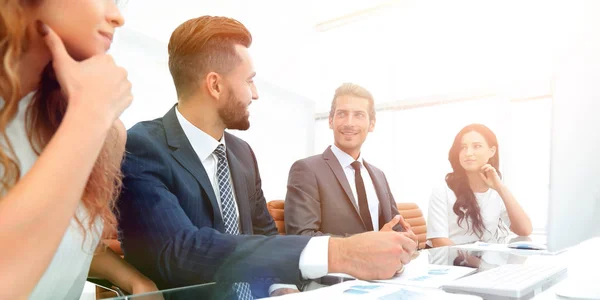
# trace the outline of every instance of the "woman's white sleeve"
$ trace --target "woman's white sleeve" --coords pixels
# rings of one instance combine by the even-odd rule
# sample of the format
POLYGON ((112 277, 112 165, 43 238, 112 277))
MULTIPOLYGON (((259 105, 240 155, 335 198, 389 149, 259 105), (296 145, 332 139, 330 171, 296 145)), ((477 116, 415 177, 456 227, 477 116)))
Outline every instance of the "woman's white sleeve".
POLYGON ((442 187, 443 188, 433 188, 432 194, 430 198, 428 210, 427 231, 427 239, 440 238, 448 238, 449 236, 448 211, 446 189, 442 187))

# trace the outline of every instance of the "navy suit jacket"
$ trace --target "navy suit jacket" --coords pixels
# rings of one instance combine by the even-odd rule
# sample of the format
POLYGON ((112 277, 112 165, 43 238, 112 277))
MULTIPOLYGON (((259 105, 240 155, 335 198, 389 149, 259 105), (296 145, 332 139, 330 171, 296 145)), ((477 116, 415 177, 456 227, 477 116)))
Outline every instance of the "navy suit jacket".
POLYGON ((174 107, 162 118, 139 123, 128 131, 125 159, 122 168, 124 175, 124 185, 118 205, 119 215, 119 233, 126 260, 154 281, 160 289, 210 282, 250 282, 255 296, 264 296, 266 288, 274 283, 300 283, 299 256, 310 239, 297 236, 278 236, 274 222, 267 209, 261 186, 261 181, 254 153, 246 142, 228 133, 224 134, 227 147, 227 155, 238 207, 242 235, 236 236, 224 233, 224 224, 211 183, 201 162, 179 124, 174 107))

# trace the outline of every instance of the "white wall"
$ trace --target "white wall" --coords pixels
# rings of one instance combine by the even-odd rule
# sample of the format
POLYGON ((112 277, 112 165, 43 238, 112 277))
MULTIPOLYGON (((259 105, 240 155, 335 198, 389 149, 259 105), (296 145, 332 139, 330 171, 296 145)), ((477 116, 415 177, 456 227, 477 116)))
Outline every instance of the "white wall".
POLYGON ((552 142, 550 190, 550 199, 548 227, 548 249, 561 249, 573 246, 585 239, 600 235, 600 223, 598 219, 600 212, 600 125, 600 17, 600 1, 559 1, 556 6, 557 12, 557 26, 554 49, 554 67, 556 71, 553 105, 552 142))
POLYGON ((320 48, 318 85, 313 93, 317 104, 317 112, 327 111, 332 92, 341 82, 352 81, 365 86, 376 96, 376 103, 394 102, 414 98, 461 93, 481 89, 493 89, 503 85, 513 85, 518 82, 551 76, 551 53, 549 49, 552 42, 551 19, 548 1, 479 1, 465 0, 443 1, 418 1, 404 0, 396 1, 397 5, 374 14, 363 20, 320 33, 316 47, 320 48))
POLYGON ((117 32, 114 44, 110 51, 117 63, 128 71, 128 77, 132 84, 132 91, 134 98, 132 105, 124 112, 121 118, 128 129, 139 121, 162 117, 177 101, 176 91, 168 67, 168 60, 167 45, 152 38, 131 30, 124 28, 117 32))
POLYGON ((253 149, 257 158, 263 183, 263 191, 267 201, 284 199, 287 188, 287 180, 290 167, 297 160, 310 155, 314 146, 314 109, 315 104, 308 99, 272 85, 266 82, 256 81, 260 98, 250 106, 251 116, 251 128, 247 131, 230 131, 247 141, 253 149))
MULTIPOLYGON (((263 183, 263 190, 267 200, 283 199, 285 195, 288 171, 294 161, 307 156, 313 148, 314 132, 314 103, 308 99, 260 79, 260 75, 256 80, 260 99, 250 106, 251 118, 251 129, 245 132, 232 131, 232 133, 245 139, 253 148, 257 157, 263 183)), ((123 114, 122 120, 128 128, 141 121, 162 117, 177 101, 176 93, 168 67, 167 45, 155 39, 128 29, 124 29, 119 32, 111 52, 118 64, 126 68, 129 73, 129 79, 133 85, 134 102, 123 114)), ((257 73, 260 74, 260 66, 256 65, 257 73)))

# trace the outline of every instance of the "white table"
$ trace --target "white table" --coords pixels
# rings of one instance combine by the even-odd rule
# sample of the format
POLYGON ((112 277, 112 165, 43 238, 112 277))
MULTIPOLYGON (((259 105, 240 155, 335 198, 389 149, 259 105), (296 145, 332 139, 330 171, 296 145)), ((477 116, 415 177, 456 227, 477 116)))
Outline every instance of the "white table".
POLYGON ((567 278, 533 298, 536 300, 559 299, 568 299, 557 295, 556 292, 563 289, 572 290, 578 290, 595 285, 596 289, 600 292, 600 238, 594 238, 572 248, 567 251, 555 256, 533 256, 528 259, 534 262, 545 261, 563 264, 569 268, 567 278))
MULTIPOLYGON (((562 265, 568 267, 567 275, 565 279, 532 298, 536 300, 559 299, 570 299, 556 295, 560 291, 578 291, 594 285, 600 290, 600 238, 594 238, 573 247, 565 251, 555 255, 537 255, 527 250, 511 251, 512 255, 507 252, 500 252, 492 251, 484 252, 481 263, 480 270, 486 269, 486 264, 494 265, 498 265, 510 263, 535 264, 541 263, 562 265)), ((431 255, 434 256, 434 251, 445 260, 442 249, 434 249, 431 255)), ((545 237, 533 237, 533 241, 540 243, 545 243, 545 237)), ((452 262, 444 262, 436 261, 435 264, 442 263, 452 264, 452 262)), ((415 262, 419 263, 420 256, 415 262)), ((449 259, 453 259, 451 255, 449 259)))
MULTIPOLYGON (((506 264, 537 264, 542 263, 562 265, 568 267, 567 276, 560 282, 532 298, 536 300, 559 299, 569 299, 557 295, 557 291, 563 290, 572 291, 578 291, 590 286, 596 286, 600 289, 600 238, 596 238, 582 243, 571 248, 566 251, 553 255, 548 254, 540 255, 535 252, 524 250, 510 250, 504 246, 502 251, 486 250, 479 259, 470 260, 471 263, 476 263, 480 271, 496 267, 496 266, 506 264)), ((422 250, 418 257, 405 267, 410 268, 426 268, 428 264, 453 265, 458 251, 474 251, 470 250, 457 249, 461 247, 446 247, 427 250, 422 250)), ((533 236, 532 241, 539 243, 545 243, 545 236, 533 236)))

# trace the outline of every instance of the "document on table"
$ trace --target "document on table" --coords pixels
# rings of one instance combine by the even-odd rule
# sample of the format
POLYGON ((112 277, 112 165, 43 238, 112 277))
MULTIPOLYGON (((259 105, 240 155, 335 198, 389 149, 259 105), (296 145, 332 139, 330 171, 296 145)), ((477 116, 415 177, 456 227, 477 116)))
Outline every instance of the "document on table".
MULTIPOLYGON (((413 286, 434 288, 438 288, 457 279, 474 273, 477 269, 468 267, 458 266, 451 266, 420 263, 422 264, 410 264, 404 267, 403 272, 396 274, 393 278, 386 280, 377 280, 373 282, 378 282, 413 286)), ((327 275, 329 276, 337 277, 343 280, 354 279, 352 276, 340 273, 331 273, 327 275)))
POLYGON ((387 280, 379 280, 375 282, 414 286, 434 288, 438 288, 457 279, 474 273, 477 269, 468 267, 456 266, 450 266, 427 264, 429 265, 422 265, 418 267, 408 265, 403 272, 398 274, 392 278, 387 280))
POLYGON ((480 297, 468 295, 447 293, 438 289, 423 288, 381 283, 374 283, 357 280, 353 280, 307 292, 295 293, 277 297, 277 299, 286 300, 309 299, 358 299, 391 300, 397 299, 410 300, 433 299, 441 299, 456 300, 463 299, 470 300, 481 299, 480 297))
POLYGON ((555 255, 560 253, 567 250, 566 249, 558 252, 550 252, 547 250, 529 250, 509 248, 506 244, 499 244, 480 242, 475 242, 471 244, 456 245, 451 247, 453 248, 470 250, 485 251, 489 251, 504 252, 519 255, 555 255))

